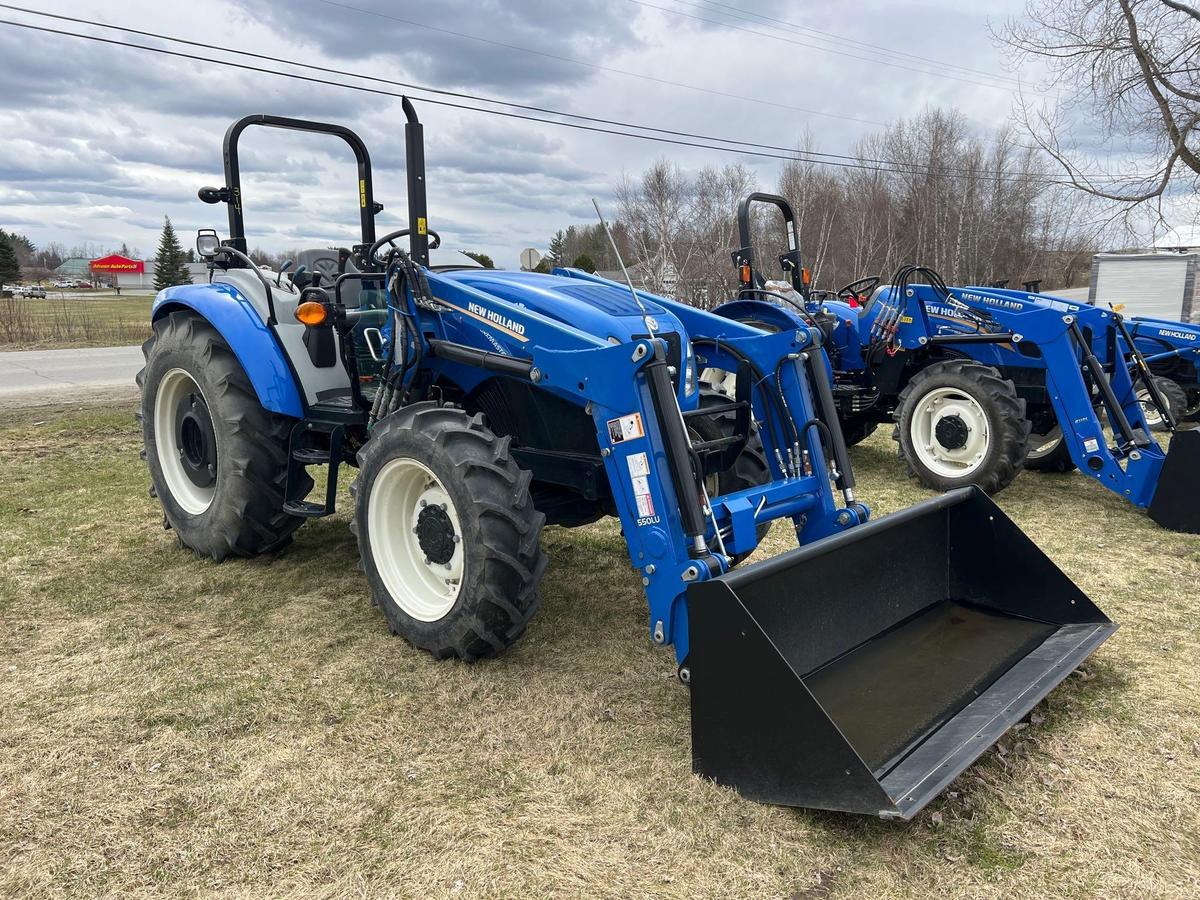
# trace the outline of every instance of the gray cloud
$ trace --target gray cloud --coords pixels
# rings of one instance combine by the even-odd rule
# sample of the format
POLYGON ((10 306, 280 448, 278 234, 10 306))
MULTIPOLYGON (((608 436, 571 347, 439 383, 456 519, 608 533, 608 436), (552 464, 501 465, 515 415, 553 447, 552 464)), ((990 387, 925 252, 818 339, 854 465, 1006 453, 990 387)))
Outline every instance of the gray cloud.
MULTIPOLYGON (((871 52, 854 61, 639 7, 627 0, 451 0, 425 4, 338 0, 385 16, 349 10, 316 0, 207 0, 183 18, 176 7, 147 0, 126 0, 115 14, 77 0, 53 0, 56 13, 137 23, 137 27, 288 59, 670 128, 790 145, 808 129, 820 148, 842 153, 869 129, 861 124, 799 113, 601 70, 602 66, 773 102, 883 121, 910 114, 928 103, 957 104, 984 130, 1005 120, 1012 98, 1003 92, 875 66, 871 52), (591 67, 552 57, 575 57, 591 67)), ((0 26, 4 87, 0 92, 0 227, 18 227, 40 243, 154 246, 163 214, 183 229, 224 224, 225 211, 196 201, 197 186, 221 183, 221 138, 230 121, 248 113, 266 112, 350 124, 366 138, 376 167, 380 230, 405 224, 403 116, 396 99, 0 26)), ((431 221, 451 245, 485 250, 510 265, 523 245, 542 246, 559 226, 592 220, 591 196, 613 209, 612 188, 624 173, 636 174, 657 157, 667 156, 690 168, 741 160, 769 187, 780 163, 490 117, 417 101, 426 135, 431 221)), ((352 158, 337 141, 253 128, 242 143, 242 166, 251 244, 274 249, 351 240, 357 223, 352 158)), ((1000 70, 979 10, 951 0, 918 0, 863 9, 828 0, 799 7, 785 0, 753 0, 754 10, 879 43, 928 49, 930 56, 1000 70)), ((1021 0, 993 0, 986 15, 1019 11, 1021 0)))

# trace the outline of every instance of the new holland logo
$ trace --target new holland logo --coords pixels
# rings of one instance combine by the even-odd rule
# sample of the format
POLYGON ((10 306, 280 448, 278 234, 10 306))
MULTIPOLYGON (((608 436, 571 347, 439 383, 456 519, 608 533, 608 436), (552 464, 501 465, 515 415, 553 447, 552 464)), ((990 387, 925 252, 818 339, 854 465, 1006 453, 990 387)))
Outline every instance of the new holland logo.
POLYGON ((519 335, 524 335, 525 331, 524 325, 500 314, 488 308, 476 303, 468 302, 468 310, 474 315, 485 319, 505 330, 513 332, 519 335))
POLYGON ((1163 337, 1176 338, 1188 341, 1195 341, 1197 335, 1179 331, 1160 329, 1158 333, 1163 337))

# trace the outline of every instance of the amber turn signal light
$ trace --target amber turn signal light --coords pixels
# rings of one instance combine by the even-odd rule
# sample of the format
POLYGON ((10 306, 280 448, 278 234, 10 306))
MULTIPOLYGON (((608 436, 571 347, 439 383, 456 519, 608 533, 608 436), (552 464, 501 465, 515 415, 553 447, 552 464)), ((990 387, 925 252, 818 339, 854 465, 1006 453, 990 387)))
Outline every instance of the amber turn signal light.
POLYGON ((296 319, 307 326, 317 326, 325 324, 329 318, 327 309, 321 302, 309 301, 298 305, 294 314, 296 319))

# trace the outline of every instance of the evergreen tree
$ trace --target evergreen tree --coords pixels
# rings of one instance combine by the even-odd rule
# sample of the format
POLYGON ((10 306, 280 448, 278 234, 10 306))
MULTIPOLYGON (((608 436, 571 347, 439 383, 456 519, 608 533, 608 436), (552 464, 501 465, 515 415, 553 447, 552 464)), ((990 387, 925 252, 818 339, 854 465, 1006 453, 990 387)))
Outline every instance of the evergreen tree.
POLYGON ((579 269, 589 273, 595 273, 597 268, 591 256, 586 253, 583 253, 576 257, 572 264, 573 268, 579 269))
POLYGON ((9 235, 0 231, 0 284, 15 284, 20 282, 21 274, 19 263, 9 235))
POLYGON ((490 269, 495 269, 495 264, 491 257, 486 253, 469 251, 462 251, 465 255, 478 263, 485 268, 490 269))
POLYGON ((562 266, 565 262, 567 237, 560 228, 551 239, 549 243, 547 257, 554 266, 562 266))
POLYGON ((169 217, 164 219, 164 226, 156 258, 155 290, 161 290, 171 286, 191 283, 191 279, 186 263, 186 254, 179 243, 169 217))

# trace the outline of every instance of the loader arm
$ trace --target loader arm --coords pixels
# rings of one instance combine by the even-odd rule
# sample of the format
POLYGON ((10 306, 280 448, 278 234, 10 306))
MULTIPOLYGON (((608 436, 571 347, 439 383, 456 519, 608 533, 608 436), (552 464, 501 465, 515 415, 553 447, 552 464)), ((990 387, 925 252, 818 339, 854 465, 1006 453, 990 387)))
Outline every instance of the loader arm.
MULTIPOLYGON (((1137 396, 1137 378, 1145 378, 1151 390, 1146 363, 1118 312, 1021 292, 970 287, 952 289, 953 298, 991 319, 990 335, 982 340, 994 340, 994 365, 1040 370, 1044 375, 1046 395, 1074 464, 1083 472, 1168 526, 1188 531, 1200 530, 1200 523, 1189 514, 1186 522, 1179 519, 1178 504, 1178 495, 1194 496, 1196 490, 1191 481, 1200 450, 1193 434, 1176 435, 1171 448, 1178 448, 1169 479, 1163 475, 1169 453, 1154 439, 1137 396)), ((985 332, 976 325, 954 317, 925 284, 910 288, 926 307, 937 331, 924 337, 916 327, 908 339, 919 344, 922 337, 979 356, 969 342, 985 332)))
MULTIPOLYGON (((783 517, 791 520, 798 542, 810 542, 866 521, 870 512, 851 495, 849 504, 839 508, 830 487, 828 423, 814 412, 821 404, 812 372, 826 372, 819 331, 809 328, 770 333, 650 294, 642 295, 657 310, 663 332, 676 331, 705 354, 705 365, 734 371, 744 363, 771 383, 750 398, 772 477, 769 483, 726 495, 710 496, 706 508, 697 485, 686 431, 673 426, 697 412, 697 396, 688 396, 684 378, 671 375, 666 364, 669 346, 665 337, 632 336, 616 345, 524 305, 513 303, 464 282, 496 276, 428 272, 428 283, 442 310, 425 316, 443 372, 467 390, 494 375, 466 356, 446 357, 453 346, 527 362, 528 381, 587 410, 593 422, 598 449, 627 542, 631 564, 639 571, 648 602, 650 632, 656 643, 673 645, 681 665, 690 653, 685 595, 690 585, 725 574, 733 558, 756 548, 758 526, 783 517)), ((590 284, 611 285, 615 283, 571 271, 570 275, 590 284)), ((835 465, 836 478, 853 482, 852 472, 835 465)))

